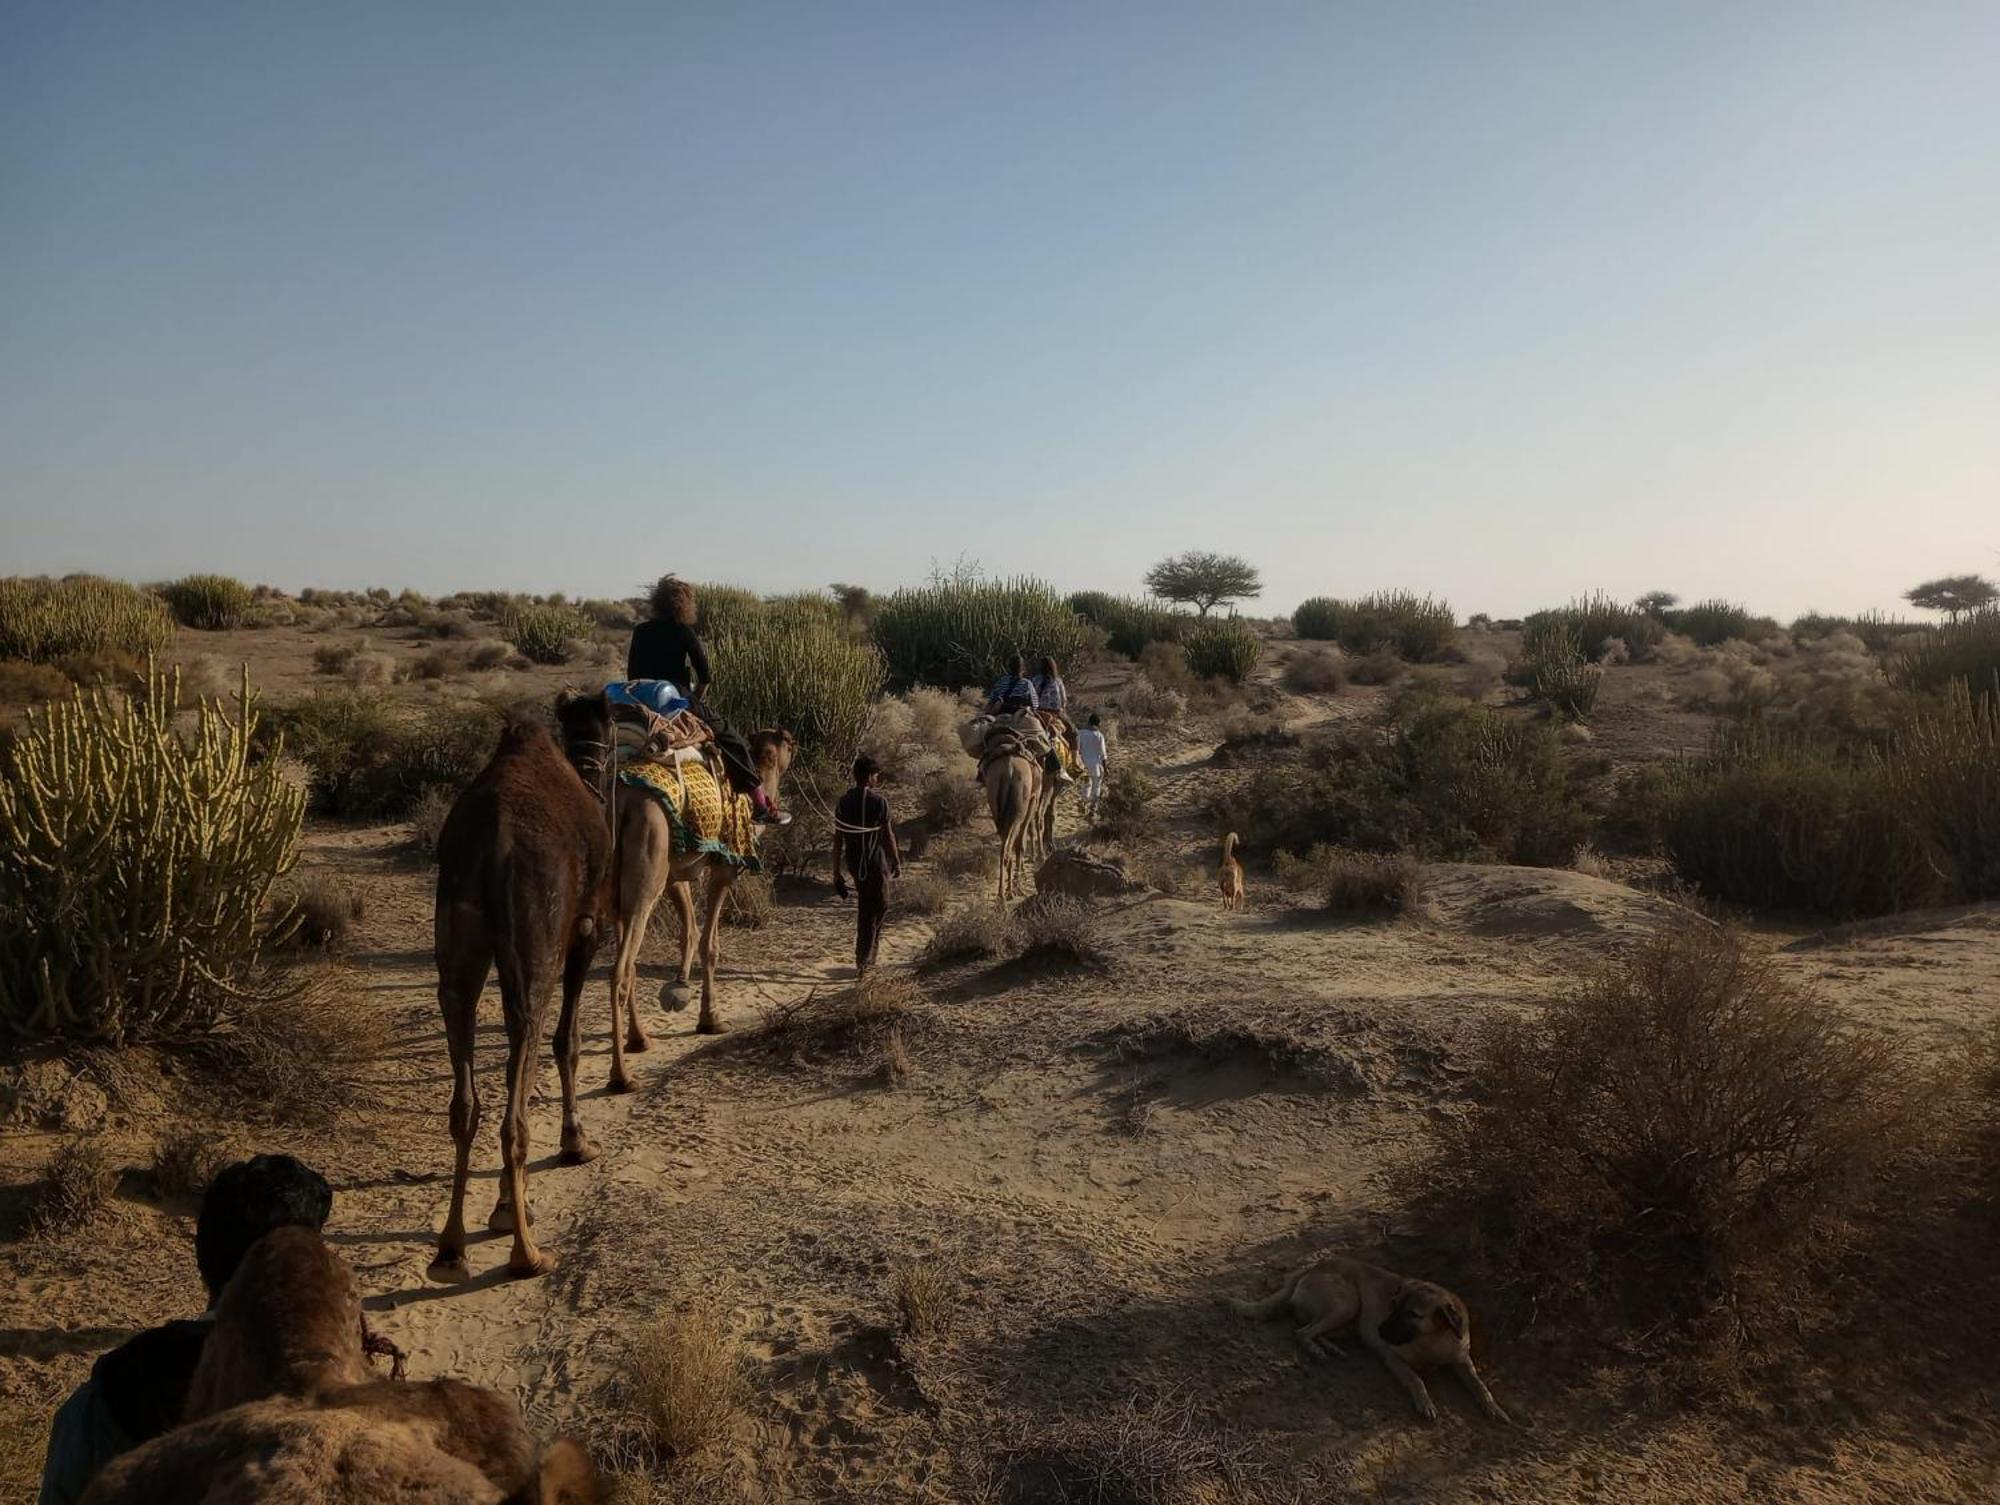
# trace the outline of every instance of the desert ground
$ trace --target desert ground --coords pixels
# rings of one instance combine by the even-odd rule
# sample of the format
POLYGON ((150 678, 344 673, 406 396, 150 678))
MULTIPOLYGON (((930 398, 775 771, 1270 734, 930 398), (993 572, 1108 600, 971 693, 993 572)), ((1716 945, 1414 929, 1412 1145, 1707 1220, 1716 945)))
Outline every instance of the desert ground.
MULTIPOLYGON (((1109 654, 1072 676, 1074 698, 1113 721, 1113 762, 1146 770, 1154 791, 1150 830, 1113 840, 1061 804, 1059 844, 1125 861, 1130 891, 1090 902, 1091 956, 969 958, 918 966, 937 919, 900 907, 886 932, 884 970, 908 980, 890 1059, 877 1039, 773 1049, 767 1019, 850 986, 853 917, 820 870, 779 878, 768 924, 726 928, 719 982, 728 1035, 706 1039, 654 1000, 672 973, 678 938, 664 909, 646 943, 641 994, 655 1037, 631 1096, 609 1095, 606 954, 585 991, 584 1122, 604 1153, 585 1167, 557 1165, 554 1073, 545 1067, 533 1126, 536 1235, 561 1264, 543 1280, 507 1280, 505 1237, 482 1232, 496 1171, 501 1029, 493 990, 482 1001, 480 1063, 487 1104, 472 1196, 474 1281, 449 1288, 424 1279, 449 1190, 448 1075, 430 958, 433 873, 401 824, 310 820, 295 881, 331 877, 360 900, 360 917, 336 954, 344 1005, 387 1031, 364 1097, 327 1129, 205 1115, 171 1068, 107 1056, 33 1059, 11 1070, 4 1139, 0 1415, 12 1438, 9 1498, 26 1498, 49 1413, 101 1352, 137 1329, 203 1305, 190 1254, 192 1202, 160 1195, 144 1171, 158 1138, 190 1122, 234 1151, 286 1148, 321 1168, 336 1186, 330 1238, 360 1274, 371 1323, 407 1351, 412 1375, 456 1374, 515 1394, 538 1431, 587 1439, 630 1500, 839 1500, 1976 1501, 2000 1496, 1996 1371, 1905 1349, 1936 1329, 1886 1318, 1717 1404, 1692 1405, 1649 1379, 1644 1361, 1466 1284, 1481 1371, 1518 1426, 1488 1424, 1448 1377, 1431 1382, 1443 1420, 1427 1426, 1368 1352, 1308 1362, 1281 1323, 1246 1322, 1225 1298, 1260 1294, 1318 1249, 1343 1248, 1401 1271, 1457 1280, 1462 1261, 1406 1216, 1398 1181, 1429 1124, 1463 1102, 1468 1042, 1493 1016, 1530 1015, 1681 902, 1656 858, 1591 854, 1572 869, 1433 862, 1418 909, 1395 919, 1328 916, 1252 859, 1245 907, 1218 906, 1209 801, 1304 735, 1377 713, 1388 687, 1289 692, 1281 671, 1300 645, 1274 640, 1238 696, 1160 724, 1120 713, 1137 671, 1109 654), (627 1355, 648 1323, 693 1312, 712 1318, 741 1363, 743 1401, 706 1446, 680 1459, 647 1455, 620 1420, 627 1355), (126 1167, 109 1210, 61 1238, 28 1232, 22 1208, 49 1152, 78 1132, 102 1136, 126 1167), (913 1270, 936 1280, 920 1332, 898 1305, 913 1270), (1120 1479, 1091 1476, 1084 1462, 1123 1449, 1120 1479)), ((1751 945, 1845 1012, 1943 1058, 2000 1020, 2000 906, 1988 902, 1846 926, 1745 917, 1751 945)), ((1698 749, 1713 718, 1678 692, 1698 665, 1610 666, 1588 746, 1617 767, 1698 749)), ((281 627, 180 635, 174 654, 211 680, 242 663, 272 701, 312 688, 317 634, 281 627)), ((502 690, 528 700, 616 670, 611 638, 585 663, 393 683, 413 705, 502 690)), ((992 887, 984 871, 943 877, 944 855, 994 840, 982 810, 963 834, 932 836, 891 782, 912 855, 907 874, 972 905, 992 887)), ((370 651, 414 660, 422 644, 370 632, 370 651)), ((1961 1320, 1990 1329, 1994 1304, 1981 1297, 1961 1320)))

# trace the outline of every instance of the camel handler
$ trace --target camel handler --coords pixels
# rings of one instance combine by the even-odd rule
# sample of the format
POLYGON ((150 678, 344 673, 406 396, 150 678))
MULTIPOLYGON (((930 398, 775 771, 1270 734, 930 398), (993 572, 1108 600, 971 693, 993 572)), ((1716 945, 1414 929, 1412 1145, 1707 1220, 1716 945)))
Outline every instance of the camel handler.
POLYGON ((1051 736, 1039 713, 1039 696, 1035 681, 1025 675, 1025 660, 1018 652, 1010 658, 1007 670, 989 690, 983 714, 992 720, 990 729, 1005 728, 1014 730, 1030 749, 1043 755, 1045 768, 1059 784, 1068 785, 1075 781, 1055 747, 1060 739, 1051 736))
POLYGON ((875 966, 881 931, 889 906, 889 880, 900 876, 900 858, 888 801, 879 791, 880 768, 874 758, 862 753, 852 765, 853 787, 842 795, 835 808, 833 867, 835 894, 844 900, 849 894, 845 874, 852 873, 857 894, 856 976, 863 976, 875 966))
POLYGON ((689 709, 710 729, 732 788, 751 799, 756 823, 787 826, 793 817, 770 803, 746 737, 705 703, 712 680, 708 657, 694 626, 699 608, 693 586, 670 574, 657 581, 650 595, 651 618, 636 625, 628 649, 626 681, 663 681, 685 689, 689 709))
POLYGON ((203 1198, 195 1234, 195 1259, 210 1307, 200 1318, 174 1321, 140 1333, 98 1359, 88 1380, 69 1397, 54 1416, 37 1505, 76 1505, 98 1472, 113 1459, 179 1425, 191 1381, 213 1323, 215 1303, 251 1246, 274 1229, 297 1226, 321 1231, 330 1215, 333 1193, 323 1176, 286 1155, 262 1155, 219 1171, 203 1198))

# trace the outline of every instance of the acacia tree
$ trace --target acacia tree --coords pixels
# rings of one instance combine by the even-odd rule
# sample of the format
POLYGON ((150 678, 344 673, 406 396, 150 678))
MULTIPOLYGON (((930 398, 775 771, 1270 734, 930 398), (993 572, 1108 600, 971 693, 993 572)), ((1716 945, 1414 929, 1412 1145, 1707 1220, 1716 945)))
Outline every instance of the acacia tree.
POLYGON ((1655 618, 1664 618, 1667 612, 1679 603, 1680 597, 1672 592, 1661 590, 1647 592, 1640 596, 1635 604, 1638 610, 1644 615, 1655 618))
POLYGON ((1160 598, 1177 603, 1194 605, 1202 618, 1216 605, 1260 595, 1262 587, 1258 571, 1243 558, 1202 551, 1192 551, 1161 561, 1144 576, 1147 589, 1160 598))
POLYGON ((2000 598, 2000 590, 1993 582, 1975 574, 1938 578, 1922 583, 1906 592, 1904 598, 1919 609, 1944 612, 1954 622, 1963 614, 1984 609, 2000 598))

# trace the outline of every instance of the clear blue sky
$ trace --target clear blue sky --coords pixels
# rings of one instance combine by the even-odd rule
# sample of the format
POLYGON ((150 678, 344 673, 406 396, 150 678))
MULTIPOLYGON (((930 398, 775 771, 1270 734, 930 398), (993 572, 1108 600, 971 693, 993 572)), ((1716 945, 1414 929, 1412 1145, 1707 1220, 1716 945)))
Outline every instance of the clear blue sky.
POLYGON ((0 571, 91 569, 143 579, 210 567, 278 583, 626 591, 666 568, 768 588, 910 581, 959 553, 1075 586, 1133 590, 1152 559, 1191 545, 1240 550, 1265 570, 1270 611, 1310 594, 1406 585, 1504 615, 1598 588, 1729 595, 1778 613, 1888 605, 1917 577, 2000 562, 2000 5, 1905 3, 1035 3, 374 3, 0 2, 0 571))

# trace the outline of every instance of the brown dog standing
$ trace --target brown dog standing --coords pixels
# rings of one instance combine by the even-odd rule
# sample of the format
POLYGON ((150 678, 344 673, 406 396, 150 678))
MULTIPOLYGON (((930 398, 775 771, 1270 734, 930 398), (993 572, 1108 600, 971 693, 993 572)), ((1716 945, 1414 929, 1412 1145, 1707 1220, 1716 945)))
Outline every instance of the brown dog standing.
POLYGON ((1510 1420, 1479 1376, 1471 1358, 1469 1317, 1464 1303, 1453 1293, 1431 1282, 1408 1279, 1355 1259, 1332 1255, 1290 1275, 1276 1293, 1260 1301, 1232 1300, 1231 1305, 1244 1316, 1268 1320, 1288 1307, 1301 1324, 1295 1335, 1311 1354, 1332 1348, 1325 1336, 1351 1323, 1363 1343, 1373 1350, 1406 1390, 1420 1415, 1434 1421, 1439 1413, 1416 1369, 1423 1367, 1453 1368, 1490 1419, 1507 1424, 1510 1420))

